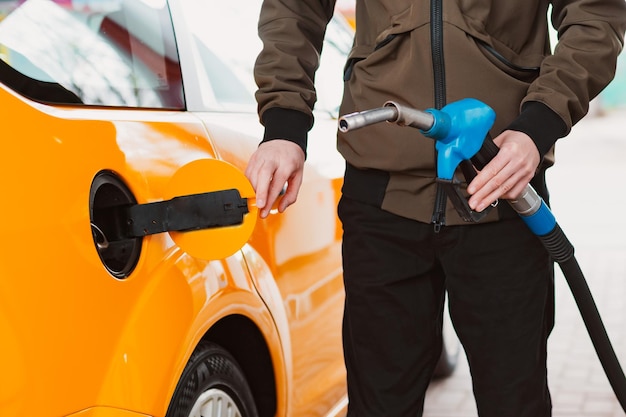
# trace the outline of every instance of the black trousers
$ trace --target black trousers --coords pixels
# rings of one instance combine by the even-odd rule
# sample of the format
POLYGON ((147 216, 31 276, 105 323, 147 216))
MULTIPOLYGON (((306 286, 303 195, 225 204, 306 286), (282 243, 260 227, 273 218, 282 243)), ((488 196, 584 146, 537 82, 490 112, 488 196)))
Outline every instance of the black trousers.
POLYGON ((539 241, 519 218, 478 225, 445 226, 436 234, 432 225, 421 223, 391 214, 371 205, 361 203, 343 196, 338 209, 344 228, 343 247, 344 279, 346 295, 343 329, 345 362, 347 370, 350 417, 405 417, 422 416, 425 393, 441 351, 441 331, 445 290, 448 294, 451 318, 469 361, 478 413, 482 417, 550 417, 551 403, 547 382, 546 357, 548 335, 553 327, 554 307, 554 271, 551 259, 539 241))

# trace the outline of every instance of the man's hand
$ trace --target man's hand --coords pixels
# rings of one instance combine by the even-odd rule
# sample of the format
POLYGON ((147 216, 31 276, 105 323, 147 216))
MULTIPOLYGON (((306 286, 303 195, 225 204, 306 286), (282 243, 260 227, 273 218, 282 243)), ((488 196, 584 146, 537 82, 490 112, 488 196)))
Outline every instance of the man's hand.
POLYGON ((278 139, 262 143, 249 160, 245 174, 256 191, 256 204, 259 209, 261 218, 266 218, 285 187, 285 192, 279 202, 278 209, 281 213, 290 205, 296 201, 298 192, 302 182, 305 156, 299 145, 287 140, 278 139))
POLYGON ((507 130, 493 140, 500 149, 498 153, 478 174, 471 182, 468 187, 468 192, 471 196, 468 203, 472 209, 478 212, 482 211, 499 198, 508 199, 514 199, 518 197, 534 176, 540 161, 540 154, 535 144, 529 136, 521 132, 507 130))

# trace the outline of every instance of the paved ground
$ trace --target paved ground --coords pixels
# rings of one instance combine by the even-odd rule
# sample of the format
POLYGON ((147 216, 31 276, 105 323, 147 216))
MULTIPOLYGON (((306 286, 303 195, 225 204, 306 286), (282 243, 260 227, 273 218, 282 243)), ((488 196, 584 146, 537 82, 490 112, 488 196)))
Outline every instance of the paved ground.
MULTIPOLYGON (((557 148, 557 165, 549 171, 548 179, 552 197, 552 208, 558 222, 576 249, 576 257, 586 278, 622 367, 626 368, 626 110, 599 116, 589 117, 579 123, 568 137, 560 141, 557 148)), ((565 280, 557 267, 556 324, 549 343, 549 381, 554 407, 553 417, 613 417, 626 415, 618 403, 606 378, 565 280)), ((469 372, 463 356, 459 367, 451 378, 433 384, 426 398, 425 417, 477 417, 470 385, 469 372)))

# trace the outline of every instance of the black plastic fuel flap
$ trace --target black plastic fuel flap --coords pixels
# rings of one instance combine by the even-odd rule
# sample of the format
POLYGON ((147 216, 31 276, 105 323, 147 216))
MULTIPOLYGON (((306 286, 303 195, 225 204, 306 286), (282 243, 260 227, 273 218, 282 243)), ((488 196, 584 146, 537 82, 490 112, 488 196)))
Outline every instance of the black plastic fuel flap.
POLYGON ((103 226, 109 241, 117 241, 143 237, 148 235, 172 231, 181 232, 199 230, 217 227, 232 226, 242 224, 244 219, 244 215, 248 213, 247 199, 241 197, 239 191, 235 189, 230 189, 176 197, 169 200, 144 204, 123 205, 112 207, 102 208, 102 218, 108 220, 103 226))

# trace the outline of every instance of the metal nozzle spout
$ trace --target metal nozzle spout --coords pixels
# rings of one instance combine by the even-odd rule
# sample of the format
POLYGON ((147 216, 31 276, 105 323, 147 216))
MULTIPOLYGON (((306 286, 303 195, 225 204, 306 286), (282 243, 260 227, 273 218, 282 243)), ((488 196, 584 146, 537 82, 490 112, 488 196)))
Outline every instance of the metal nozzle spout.
POLYGON ((339 131, 346 132, 384 121, 396 123, 401 126, 407 126, 420 129, 426 131, 432 127, 435 121, 433 114, 426 112, 402 106, 392 101, 387 101, 383 107, 353 113, 340 117, 338 124, 339 131))
POLYGON ((342 132, 346 132, 364 127, 373 124, 385 121, 394 121, 397 117, 397 109, 393 107, 383 107, 379 108, 353 113, 340 117, 338 125, 338 129, 342 132))
POLYGON ((435 122, 435 117, 431 113, 400 105, 397 102, 389 101, 384 104, 385 107, 392 107, 396 109, 397 113, 396 120, 394 120, 398 125, 411 127, 419 129, 423 131, 429 131, 435 122))

